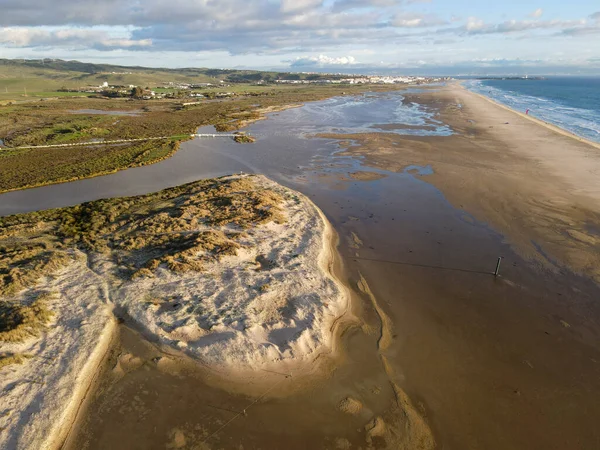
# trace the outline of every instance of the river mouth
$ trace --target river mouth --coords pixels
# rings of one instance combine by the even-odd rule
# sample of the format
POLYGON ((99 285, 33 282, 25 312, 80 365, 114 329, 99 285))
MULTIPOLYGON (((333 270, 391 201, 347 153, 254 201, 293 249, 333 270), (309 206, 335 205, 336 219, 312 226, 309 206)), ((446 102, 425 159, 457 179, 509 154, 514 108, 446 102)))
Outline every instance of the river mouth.
MULTIPOLYGON (((402 94, 381 94, 381 103, 371 97, 319 102, 271 115, 269 119, 251 125, 247 131, 259 138, 255 144, 239 145, 228 141, 195 139, 184 143, 174 157, 154 165, 131 169, 108 176, 0 195, 0 215, 73 204, 104 197, 141 194, 192 181, 240 172, 261 173, 310 197, 323 211, 340 236, 339 250, 345 266, 344 279, 354 288, 364 276, 383 311, 391 320, 390 345, 383 353, 378 347, 379 315, 364 292, 354 291, 363 325, 348 328, 343 337, 344 355, 330 375, 300 391, 278 396, 242 395, 207 382, 191 369, 160 371, 153 359, 160 356, 144 339, 124 326, 121 330, 121 346, 114 355, 132 354, 144 363, 122 376, 113 375, 114 359, 109 363, 103 385, 74 437, 70 448, 186 448, 204 444, 211 448, 357 448, 368 444, 366 429, 374 418, 383 417, 390 429, 399 427, 387 418, 398 405, 392 382, 407 392, 420 415, 426 416, 438 443, 449 448, 512 448, 503 437, 508 429, 522 440, 531 433, 520 420, 539 416, 539 410, 530 406, 539 389, 550 389, 558 380, 565 385, 579 366, 568 364, 569 346, 580 337, 568 337, 546 304, 572 297, 576 288, 581 302, 591 301, 597 290, 588 280, 565 272, 559 276, 535 267, 513 252, 503 236, 462 210, 452 207, 440 191, 426 181, 432 168, 408 166, 400 173, 371 165, 359 156, 344 155, 338 139, 313 138, 318 133, 346 134, 364 129, 371 133, 387 121, 397 135, 415 135, 414 120, 404 124, 392 111, 403 107, 402 94), (357 415, 340 412, 340 402, 349 397, 364 405, 357 415), (498 256, 504 257, 500 278, 492 275, 498 256), (558 359, 552 348, 562 348, 558 359), (247 409, 257 397, 260 401, 247 409)), ((372 446, 385 447, 383 442, 375 438, 372 446)), ((412 105, 406 114, 416 114, 412 105)))

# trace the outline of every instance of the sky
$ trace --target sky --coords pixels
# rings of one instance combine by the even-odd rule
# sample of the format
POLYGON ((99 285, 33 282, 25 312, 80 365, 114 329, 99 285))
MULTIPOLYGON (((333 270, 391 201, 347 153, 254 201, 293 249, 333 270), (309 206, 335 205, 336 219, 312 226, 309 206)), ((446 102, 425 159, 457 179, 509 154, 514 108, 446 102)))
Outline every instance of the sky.
POLYGON ((600 1, 593 0, 295 0, 0 0, 0 58, 55 58, 126 65, 138 65, 156 67, 199 67, 271 69, 303 72, 322 71, 353 73, 493 74, 502 73, 539 73, 600 74, 600 1))

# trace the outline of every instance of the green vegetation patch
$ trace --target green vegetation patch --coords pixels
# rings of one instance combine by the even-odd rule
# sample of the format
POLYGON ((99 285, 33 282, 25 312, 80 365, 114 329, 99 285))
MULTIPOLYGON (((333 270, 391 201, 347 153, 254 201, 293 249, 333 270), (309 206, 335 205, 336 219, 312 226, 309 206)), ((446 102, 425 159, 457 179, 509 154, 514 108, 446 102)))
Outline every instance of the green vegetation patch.
POLYGON ((245 133, 240 132, 239 134, 238 132, 234 138, 235 142, 240 143, 253 143, 257 140, 255 138, 245 133))
POLYGON ((113 172, 120 169, 145 165, 166 159, 176 152, 179 146, 179 142, 167 140, 141 143, 107 146, 91 146, 18 150, 0 150, 0 164, 3 168, 0 172, 0 192, 52 183, 71 181, 113 172))
POLYGON ((110 122, 104 117, 66 117, 53 123, 47 124, 40 124, 38 127, 15 131, 11 135, 9 141, 11 146, 51 145, 78 142, 83 140, 98 139, 102 138, 110 134, 110 131, 104 126, 108 126, 110 122))

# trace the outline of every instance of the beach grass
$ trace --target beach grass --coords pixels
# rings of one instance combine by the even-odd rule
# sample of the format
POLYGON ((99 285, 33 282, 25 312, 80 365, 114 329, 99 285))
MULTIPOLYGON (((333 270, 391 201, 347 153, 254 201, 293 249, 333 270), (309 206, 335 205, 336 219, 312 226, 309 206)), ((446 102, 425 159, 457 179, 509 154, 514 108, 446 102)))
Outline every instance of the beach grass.
POLYGON ((24 363, 29 356, 27 355, 19 354, 5 353, 0 355, 0 370, 7 366, 14 365, 19 365, 24 363))
MULTIPOLYGON (((244 237, 243 229, 270 222, 285 223, 285 217, 280 205, 283 198, 274 191, 258 188, 251 178, 234 178, 201 181, 142 196, 93 201, 72 207, 24 214, 0 218, 0 296, 9 296, 34 285, 39 278, 55 272, 73 260, 67 250, 74 248, 106 254, 120 263, 121 275, 126 278, 151 276, 158 267, 163 266, 175 272, 202 271, 205 262, 236 254, 240 247, 239 240, 244 237), (221 231, 218 227, 227 227, 227 231, 221 231)), ((8 324, 15 314, 6 309, 4 321, 8 324)))
POLYGON ((0 301, 0 342, 21 342, 30 337, 38 336, 40 332, 52 318, 54 314, 47 306, 47 299, 52 295, 47 293, 42 293, 29 305, 18 304, 5 301, 0 301))

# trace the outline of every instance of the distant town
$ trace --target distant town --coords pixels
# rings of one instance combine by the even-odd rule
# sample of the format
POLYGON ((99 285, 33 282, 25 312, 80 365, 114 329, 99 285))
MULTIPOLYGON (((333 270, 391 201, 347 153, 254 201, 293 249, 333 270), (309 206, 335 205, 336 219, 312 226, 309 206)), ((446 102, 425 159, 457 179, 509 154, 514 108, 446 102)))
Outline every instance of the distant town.
POLYGON ((354 76, 356 77, 342 78, 321 79, 313 80, 308 79, 296 80, 291 80, 285 79, 279 80, 275 80, 275 83, 282 84, 426 84, 446 81, 451 78, 445 77, 431 77, 409 76, 354 76))
MULTIPOLYGON (((132 97, 145 100, 161 99, 206 98, 210 99, 232 97, 238 94, 224 89, 231 85, 223 80, 216 80, 212 83, 186 83, 169 81, 161 83, 158 87, 152 88, 133 85, 122 85, 110 84, 106 81, 97 86, 86 86, 78 88, 60 88, 60 92, 95 94, 107 97, 132 97)), ((347 84, 351 85, 366 84, 393 84, 416 85, 436 83, 447 81, 449 77, 392 76, 350 76, 342 77, 338 74, 333 75, 329 78, 321 76, 315 79, 307 78, 296 78, 292 76, 279 79, 260 79, 253 82, 251 86, 264 86, 269 84, 294 85, 340 85, 347 84)))

